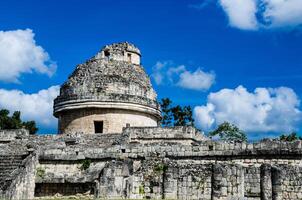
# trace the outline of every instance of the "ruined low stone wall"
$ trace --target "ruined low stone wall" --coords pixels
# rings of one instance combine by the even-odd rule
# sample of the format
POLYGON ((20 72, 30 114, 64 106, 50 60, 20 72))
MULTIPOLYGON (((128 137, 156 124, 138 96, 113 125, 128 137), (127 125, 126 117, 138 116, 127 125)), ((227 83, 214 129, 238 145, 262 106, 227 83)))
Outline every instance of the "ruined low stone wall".
POLYGON ((185 127, 180 126, 178 127, 168 127, 164 128, 160 127, 131 127, 125 128, 124 133, 129 135, 129 142, 131 143, 150 144, 154 144, 159 143, 163 141, 167 141, 170 143, 188 145, 201 142, 209 139, 204 136, 198 131, 194 128, 189 126, 185 127))
MULTIPOLYGON (((226 199, 245 199, 249 200, 272 199, 299 199, 302 197, 301 182, 301 176, 302 168, 297 166, 271 165, 264 164, 258 167, 235 164, 217 164, 213 163, 209 164, 192 164, 188 162, 179 162, 174 160, 164 159, 159 159, 154 157, 146 160, 124 160, 102 161, 103 164, 99 173, 94 179, 84 180, 79 176, 72 179, 75 184, 79 184, 79 187, 86 184, 91 186, 90 193, 94 192, 95 197, 107 199, 127 198, 136 199, 150 198, 151 199, 215 199, 219 200, 226 199)), ((55 182, 59 179, 50 179, 37 183, 39 187, 45 189, 37 192, 35 196, 48 196, 52 194, 68 195, 75 194, 74 190, 70 189, 70 182, 59 182, 60 190, 55 190, 48 182, 55 182)), ((69 176, 60 169, 54 172, 58 174, 69 176)), ((92 169, 85 169, 82 173, 91 173, 92 169)), ((82 191, 78 190, 79 194, 82 191)))
POLYGON ((74 145, 66 144, 67 138, 61 137, 61 142, 55 141, 60 148, 56 148, 50 143, 40 155, 40 166, 45 168, 47 176, 38 183, 58 182, 65 183, 94 183, 96 197, 105 198, 133 198, 140 199, 147 198, 158 199, 162 198, 171 199, 244 199, 250 200, 271 199, 300 199, 302 194, 301 187, 302 180, 301 175, 302 170, 301 153, 301 141, 289 143, 269 140, 251 144, 241 143, 230 143, 213 141, 199 135, 198 131, 190 127, 161 128, 157 127, 141 128, 137 127, 133 128, 124 128, 124 135, 117 136, 116 140, 109 140, 103 135, 103 139, 109 142, 112 141, 111 145, 99 147, 95 145, 86 146, 87 137, 93 138, 93 136, 85 136, 85 140, 77 139, 78 143, 74 145), (86 160, 91 160, 91 166, 85 170, 81 170, 81 163, 86 160), (280 172, 283 178, 276 178, 280 172), (60 180, 52 174, 62 177, 60 180))
POLYGON ((39 156, 39 160, 34 173, 27 171, 31 176, 35 173, 35 196, 41 198, 53 195, 57 196, 78 195, 108 199, 126 198, 135 199, 207 199, 211 200, 242 199, 250 200, 283 199, 302 199, 302 152, 301 141, 291 142, 284 142, 267 140, 256 143, 231 143, 210 140, 192 127, 175 127, 171 128, 149 127, 126 127, 121 134, 89 134, 30 136, 19 137, 7 144, 3 144, 3 148, 7 146, 15 150, 35 149, 39 156))
POLYGON ((48 197, 50 198, 55 197, 57 198, 63 196, 60 194, 64 194, 64 196, 70 196, 79 194, 83 194, 86 195, 81 197, 89 198, 93 198, 94 194, 94 189, 95 187, 93 183, 37 183, 35 189, 35 197, 48 197))
POLYGON ((2 143, 6 143, 16 139, 16 138, 21 137, 27 136, 29 135, 29 131, 25 129, 14 129, 10 130, 0 130, 0 144, 2 143))
POLYGON ((36 153, 32 153, 26 157, 22 162, 21 166, 13 171, 13 172, 7 179, 7 181, 9 181, 9 186, 4 190, 6 191, 0 191, 0 198, 7 199, 33 199, 34 197, 35 181, 35 176, 36 166, 38 161, 36 153), (11 181, 8 179, 12 179, 12 181, 11 181))

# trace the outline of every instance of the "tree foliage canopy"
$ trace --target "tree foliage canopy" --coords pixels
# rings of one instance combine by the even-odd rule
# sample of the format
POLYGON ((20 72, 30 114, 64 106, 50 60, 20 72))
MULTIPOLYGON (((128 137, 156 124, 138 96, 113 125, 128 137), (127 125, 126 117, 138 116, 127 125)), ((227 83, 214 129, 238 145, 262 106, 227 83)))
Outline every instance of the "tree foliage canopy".
POLYGON ((243 142, 247 141, 247 137, 245 133, 236 126, 233 124, 228 123, 230 122, 225 122, 221 124, 217 127, 217 129, 211 132, 209 132, 209 136, 219 136, 220 138, 220 139, 228 141, 236 141, 243 142))
POLYGON ((184 126, 189 125, 194 126, 194 121, 192 112, 192 108, 189 106, 183 106, 183 107, 179 105, 172 107, 172 101, 168 98, 163 98, 160 103, 162 111, 162 120, 161 122, 162 126, 166 127, 169 126, 184 126))
POLYGON ((161 100, 160 107, 161 105, 162 115, 162 119, 161 124, 164 126, 171 126, 172 124, 173 115, 172 117, 171 107, 172 101, 168 98, 164 98, 161 100))
POLYGON ((289 142, 298 141, 296 140, 301 140, 302 138, 299 136, 298 135, 296 132, 293 132, 289 134, 282 134, 279 138, 280 141, 289 142))
POLYGON ((21 115, 20 111, 16 111, 11 115, 13 116, 9 116, 9 111, 5 109, 1 109, 0 112, 0 129, 17 129, 24 128, 28 130, 30 134, 34 134, 38 131, 38 127, 37 129, 36 125, 35 121, 27 121, 23 122, 21 119, 21 115))

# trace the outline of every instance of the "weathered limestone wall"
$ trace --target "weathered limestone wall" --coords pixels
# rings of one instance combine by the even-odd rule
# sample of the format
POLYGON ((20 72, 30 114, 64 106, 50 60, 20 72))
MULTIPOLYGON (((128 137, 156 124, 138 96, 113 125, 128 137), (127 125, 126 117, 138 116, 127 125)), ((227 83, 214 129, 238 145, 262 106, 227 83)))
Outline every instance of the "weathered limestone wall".
POLYGON ((93 199, 94 195, 94 190, 95 188, 94 183, 36 183, 35 192, 35 197, 47 197, 50 199, 54 197, 57 198, 61 197, 61 194, 64 194, 64 196, 72 196, 76 195, 84 199, 93 199))
POLYGON ((159 127, 142 127, 144 128, 136 127, 132 127, 125 129, 125 132, 128 132, 129 136, 129 142, 132 143, 149 144, 149 145, 154 143, 157 144, 163 141, 167 141, 170 143, 176 143, 184 145, 190 145, 203 141, 210 140, 207 138, 193 127, 184 127, 178 126, 180 127, 167 127, 163 128, 159 127))
MULTIPOLYGON (((57 179, 50 179, 37 183, 36 192, 36 196, 49 196, 58 193, 61 195, 74 195, 78 193, 94 194, 97 198, 112 199, 122 198, 141 199, 145 198, 158 199, 214 199, 218 200, 229 199, 244 199, 249 200, 272 199, 299 199, 302 197, 301 184, 301 167, 274 165, 262 165, 258 168, 251 166, 244 166, 236 164, 199 164, 181 163, 172 160, 153 158, 145 160, 127 160, 104 161, 99 174, 90 180, 84 180, 80 177, 64 182, 62 179, 57 186, 50 184, 59 180, 57 179), (78 183, 78 187, 73 189, 69 186, 78 183), (59 184, 60 188, 56 190, 59 184)), ((57 168, 56 173, 65 176, 64 172, 57 168)), ((81 173, 87 173, 88 168, 81 173)))
POLYGON ((36 183, 86 183, 84 182, 92 183, 98 178, 106 163, 105 161, 93 161, 89 164, 89 168, 87 170, 82 168, 83 164, 81 161, 57 161, 53 162, 49 161, 40 161, 40 163, 36 169, 36 183))
POLYGON ((121 61, 128 62, 133 64, 140 65, 140 55, 134 52, 129 51, 125 50, 127 51, 122 51, 118 53, 110 54, 110 50, 108 53, 111 55, 107 56, 106 56, 104 51, 101 52, 101 58, 110 60, 111 59, 117 61, 121 61))
POLYGON ((123 44, 109 45, 104 47, 102 51, 96 55, 97 60, 98 59, 101 58, 110 60, 110 59, 118 61, 121 61, 130 62, 137 65, 140 65, 140 50, 136 47, 133 45, 129 43, 125 43, 123 44))
POLYGON ((23 160, 20 168, 15 169, 12 173, 8 178, 13 180, 9 182, 9 186, 3 191, 0 190, 0 199, 32 199, 34 198, 35 180, 35 172, 37 161, 37 157, 35 153, 32 153, 23 160))
POLYGON ((90 109, 83 109, 73 110, 61 116, 59 120, 60 121, 59 126, 59 133, 73 133, 80 132, 90 134, 95 134, 94 125, 94 121, 103 121, 103 133, 121 133, 124 127, 128 124, 131 126, 135 126, 142 127, 146 126, 157 127, 157 119, 151 115, 144 113, 127 110, 107 109, 101 109, 94 108, 90 109))
POLYGON ((11 130, 0 130, 0 144, 2 143, 6 143, 16 139, 17 138, 21 136, 28 136, 29 134, 29 132, 27 130, 23 129, 13 129, 11 130))
POLYGON ((117 43, 106 46, 95 56, 84 63, 77 65, 75 71, 71 74, 66 82, 60 87, 60 95, 54 101, 54 116, 59 119, 59 133, 72 132, 83 132, 91 133, 91 120, 86 128, 86 120, 80 122, 80 118, 69 127, 70 122, 76 119, 69 116, 75 116, 71 113, 78 113, 80 109, 85 110, 93 107, 97 113, 101 110, 100 117, 106 119, 106 133, 116 132, 120 133, 127 122, 134 126, 156 126, 161 117, 161 113, 159 105, 157 101, 157 95, 151 84, 150 79, 140 64, 140 53, 139 49, 130 43, 125 42, 123 43, 117 43), (118 110, 119 116, 116 116, 118 110))
POLYGON ((40 155, 40 166, 44 166, 48 174, 61 174, 64 180, 49 175, 38 183, 57 182, 65 182, 94 183, 95 196, 101 198, 133 198, 140 199, 147 198, 158 199, 162 198, 171 199, 243 199, 251 200, 270 199, 298 199, 302 197, 301 185, 302 181, 301 174, 302 170, 301 153, 301 141, 289 143, 268 140, 252 144, 219 142, 210 140, 191 127, 179 127, 169 128, 151 127, 147 128, 132 127, 124 129, 122 136, 124 142, 117 140, 106 147, 82 146, 79 141, 78 145, 69 145, 62 139, 59 148, 49 148, 40 155), (80 170, 81 162, 86 159, 91 160, 91 167, 85 170, 80 170), (70 160, 69 164, 58 164, 61 160, 70 160), (91 177, 84 180, 84 176, 91 177), (81 176, 75 174, 87 174, 81 176))
POLYGON ((137 53, 127 52, 127 54, 125 54, 124 59, 127 60, 127 61, 137 65, 140 65, 140 55, 136 54, 137 53))
MULTIPOLYGON (((278 141, 267 140, 252 144, 240 143, 229 143, 209 140, 193 127, 175 127, 171 128, 151 127, 126 127, 121 134, 83 134, 35 136, 31 135, 23 137, 19 136, 8 143, 2 144, 3 149, 9 146, 13 149, 19 149, 24 151, 28 148, 35 149, 39 154, 39 162, 33 171, 26 171, 27 177, 35 175, 35 197, 79 195, 83 197, 111 199, 123 198, 140 199, 148 198, 155 199, 173 199, 244 200, 259 200, 278 199, 294 200, 302 198, 302 152, 301 141, 287 143, 278 141)), ((18 193, 14 188, 6 190, 9 194, 18 193)), ((25 185, 19 184, 18 191, 22 191, 25 185)), ((30 189, 31 196, 34 190, 30 189)))

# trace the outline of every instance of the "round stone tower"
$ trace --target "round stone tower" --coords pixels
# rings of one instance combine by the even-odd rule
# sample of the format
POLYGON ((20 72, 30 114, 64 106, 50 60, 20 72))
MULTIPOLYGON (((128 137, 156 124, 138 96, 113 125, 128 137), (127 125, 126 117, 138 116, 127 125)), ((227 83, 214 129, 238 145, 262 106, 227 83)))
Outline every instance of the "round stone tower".
POLYGON ((58 118, 59 123, 58 128, 59 133, 67 133, 82 132, 86 134, 97 133, 121 133, 123 128, 128 125, 133 126, 156 126, 161 118, 161 114, 158 103, 156 99, 157 95, 153 89, 148 76, 140 64, 140 50, 132 44, 126 42, 122 43, 117 43, 106 46, 95 56, 84 63, 77 66, 75 70, 61 87, 60 94, 54 101, 54 116, 58 118))

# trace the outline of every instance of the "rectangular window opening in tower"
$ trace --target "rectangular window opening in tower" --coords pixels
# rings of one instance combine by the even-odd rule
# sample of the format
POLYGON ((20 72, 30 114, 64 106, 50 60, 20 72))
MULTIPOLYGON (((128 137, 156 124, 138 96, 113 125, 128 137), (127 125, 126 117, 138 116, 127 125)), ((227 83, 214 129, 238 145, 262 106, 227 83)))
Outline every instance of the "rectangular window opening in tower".
POLYGON ((94 121, 94 127, 95 133, 103 133, 103 121, 94 121))
POLYGON ((109 51, 107 50, 105 50, 104 53, 105 57, 109 57, 110 55, 109 51))
POLYGON ((105 58, 108 62, 109 60, 110 54, 108 50, 105 50, 104 53, 105 58))
POLYGON ((133 61, 131 59, 131 54, 129 53, 127 54, 128 62, 129 62, 133 61))

